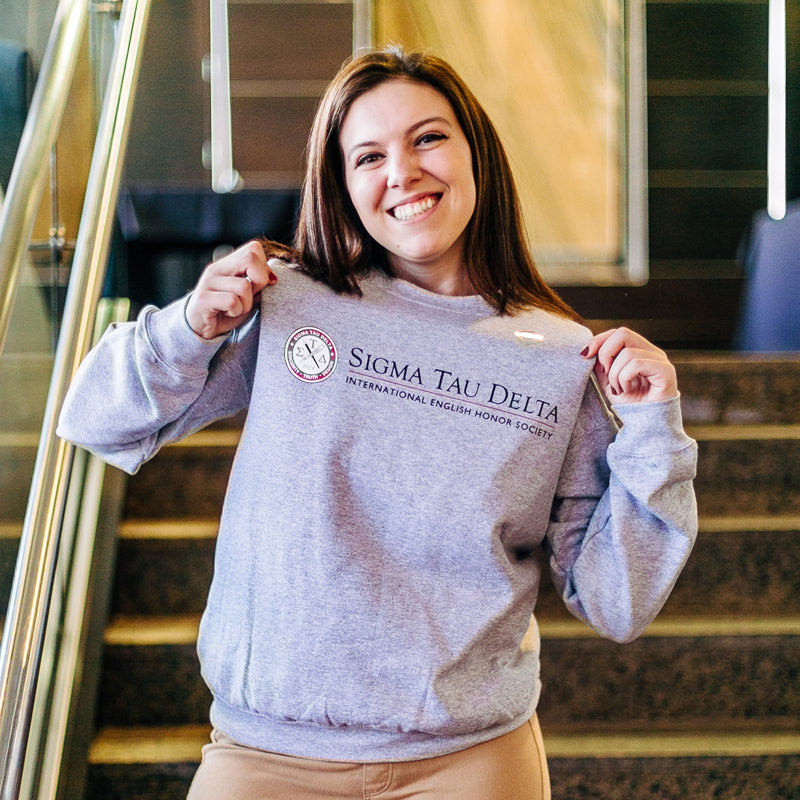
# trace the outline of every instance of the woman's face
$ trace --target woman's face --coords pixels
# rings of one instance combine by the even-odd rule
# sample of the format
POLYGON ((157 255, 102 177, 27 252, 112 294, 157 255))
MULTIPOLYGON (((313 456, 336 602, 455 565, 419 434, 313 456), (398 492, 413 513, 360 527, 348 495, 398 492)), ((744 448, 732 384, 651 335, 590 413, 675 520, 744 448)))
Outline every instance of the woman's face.
POLYGON ((339 141, 345 168, 345 180, 350 197, 362 223, 370 236, 386 250, 395 274, 433 291, 459 295, 471 291, 465 284, 464 255, 465 229, 475 209, 476 195, 470 147, 450 105, 443 95, 427 84, 403 79, 390 79, 365 93, 353 102, 342 125, 339 141))

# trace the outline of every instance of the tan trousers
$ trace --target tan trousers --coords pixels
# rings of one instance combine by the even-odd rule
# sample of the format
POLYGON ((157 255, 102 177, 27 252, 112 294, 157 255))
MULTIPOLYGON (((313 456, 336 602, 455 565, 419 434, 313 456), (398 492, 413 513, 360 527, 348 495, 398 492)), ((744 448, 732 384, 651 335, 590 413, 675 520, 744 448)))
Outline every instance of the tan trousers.
POLYGON ((538 720, 534 716, 528 723, 503 736, 452 754, 414 761, 387 763, 356 763, 323 761, 279 755, 239 745, 218 731, 212 732, 212 743, 204 746, 202 761, 189 792, 188 800, 528 800, 550 800, 550 783, 538 720))

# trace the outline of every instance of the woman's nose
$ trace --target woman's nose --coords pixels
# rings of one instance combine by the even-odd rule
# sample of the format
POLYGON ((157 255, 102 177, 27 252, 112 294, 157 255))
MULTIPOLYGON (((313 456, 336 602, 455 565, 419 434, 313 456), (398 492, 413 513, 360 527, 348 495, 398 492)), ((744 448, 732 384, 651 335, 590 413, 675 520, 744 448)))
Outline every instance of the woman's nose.
POLYGON ((414 182, 420 177, 421 169, 415 154, 411 153, 402 152, 392 155, 389 161, 389 169, 387 177, 388 186, 395 188, 402 188, 409 185, 414 182))

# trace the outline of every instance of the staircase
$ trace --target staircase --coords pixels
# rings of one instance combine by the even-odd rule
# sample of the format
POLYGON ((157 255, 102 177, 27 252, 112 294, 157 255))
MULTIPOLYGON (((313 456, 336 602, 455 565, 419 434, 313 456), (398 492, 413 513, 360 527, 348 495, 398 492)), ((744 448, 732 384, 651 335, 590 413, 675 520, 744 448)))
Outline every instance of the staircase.
MULTIPOLYGON (((800 381, 800 358, 777 359, 676 353, 686 423, 701 445, 697 487, 702 526, 697 546, 664 611, 640 640, 623 646, 603 640, 567 615, 549 585, 544 588, 538 610, 542 636, 544 689, 539 713, 548 749, 554 800, 657 800, 670 798, 760 800, 800 799, 800 414, 793 396, 800 381)), ((197 627, 211 575, 216 523, 241 422, 237 420, 211 428, 163 451, 130 480, 113 593, 113 615, 106 634, 105 664, 98 707, 98 733, 91 750, 88 797, 94 800, 183 798, 207 737, 209 695, 200 678, 195 649, 197 627)))

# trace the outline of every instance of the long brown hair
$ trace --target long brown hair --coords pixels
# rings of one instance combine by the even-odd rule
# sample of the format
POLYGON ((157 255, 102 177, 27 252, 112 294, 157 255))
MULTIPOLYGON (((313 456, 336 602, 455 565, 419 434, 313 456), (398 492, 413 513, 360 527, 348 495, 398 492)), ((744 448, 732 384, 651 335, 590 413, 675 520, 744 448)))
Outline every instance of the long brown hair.
MULTIPOLYGON (((359 294, 358 277, 376 268, 392 274, 386 251, 369 236, 359 219, 346 188, 339 140, 340 132, 351 105, 360 96, 389 79, 407 79, 432 86, 448 100, 471 148, 477 205, 467 228, 464 265, 474 290, 500 313, 510 313, 535 306, 578 321, 580 317, 549 288, 538 273, 528 246, 515 184, 505 152, 493 124, 470 90, 447 62, 426 53, 407 53, 396 47, 371 51, 346 63, 326 90, 317 111, 308 141, 306 178, 303 187, 299 221, 295 237, 293 257, 307 273, 338 291, 359 294)), ((279 248, 269 254, 288 255, 279 248)))

